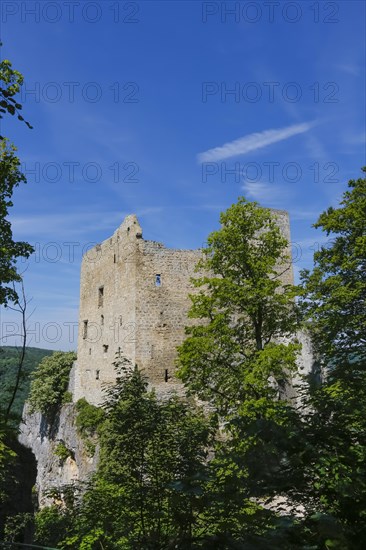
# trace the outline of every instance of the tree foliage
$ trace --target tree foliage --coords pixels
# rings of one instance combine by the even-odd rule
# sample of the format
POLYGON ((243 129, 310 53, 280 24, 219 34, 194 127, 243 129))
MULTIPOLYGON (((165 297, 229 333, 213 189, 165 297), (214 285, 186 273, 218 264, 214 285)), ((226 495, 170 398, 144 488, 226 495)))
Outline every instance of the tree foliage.
POLYGON ((208 246, 203 251, 203 257, 197 268, 206 274, 192 281, 199 292, 191 296, 192 304, 189 316, 203 321, 186 329, 188 337, 180 348, 179 357, 179 377, 202 398, 211 401, 219 411, 225 412, 247 400, 267 396, 273 397, 295 367, 296 343, 279 343, 279 339, 293 334, 297 325, 297 317, 294 299, 296 289, 290 284, 285 285, 280 281, 283 273, 292 269, 288 253, 288 244, 279 227, 275 215, 268 210, 241 198, 220 216, 221 228, 208 237, 208 246))
POLYGON ((105 416, 103 409, 87 402, 85 398, 82 398, 77 401, 76 406, 77 415, 76 418, 75 423, 78 433, 83 440, 90 456, 94 456, 96 448, 97 435, 100 425, 103 423, 105 416))
MULTIPOLYGON (((117 385, 108 391, 108 399, 105 404, 106 418, 99 428, 100 458, 98 470, 81 499, 71 502, 69 508, 69 527, 62 543, 63 548, 130 548, 139 549, 174 547, 184 548, 192 539, 199 514, 202 510, 202 497, 207 447, 210 430, 204 415, 177 398, 160 401, 153 391, 148 391, 146 378, 136 369, 120 370, 117 385)), ((48 545, 48 539, 40 538, 37 542, 48 545)), ((61 508, 59 512, 64 518, 65 510, 61 508)))
POLYGON ((14 452, 7 443, 7 431, 5 426, 0 425, 0 508, 2 507, 7 498, 7 485, 9 470, 11 466, 11 463, 15 456, 14 452))
POLYGON ((316 511, 321 519, 325 517, 333 524, 334 535, 332 539, 334 548, 364 549, 366 541, 366 318, 366 177, 350 181, 338 208, 330 208, 320 216, 315 226, 322 229, 332 240, 328 246, 323 246, 314 256, 314 270, 302 272, 304 292, 303 305, 319 360, 323 368, 324 378, 322 384, 304 398, 304 422, 309 449, 304 466, 311 482, 303 496, 317 502, 316 511))
POLYGON ((294 476, 298 476, 298 470, 290 471, 290 460, 299 450, 298 426, 300 421, 296 412, 288 401, 282 399, 296 366, 296 356, 300 346, 294 341, 299 318, 294 298, 297 290, 292 284, 284 284, 283 276, 291 267, 288 251, 288 244, 280 229, 275 213, 241 198, 220 216, 221 228, 209 236, 203 258, 197 268, 205 274, 193 281, 199 292, 191 296, 192 304, 189 317, 199 319, 200 323, 187 328, 187 338, 179 350, 179 376, 185 383, 189 391, 207 401, 218 413, 224 436, 223 441, 217 440, 214 459, 210 466, 212 483, 208 511, 213 536, 220 539, 223 548, 238 544, 250 535, 257 536, 273 527, 274 514, 263 506, 263 502, 285 492, 289 506, 291 497, 295 508, 299 496, 291 489, 294 476))
POLYGON ((55 352, 50 356, 44 357, 30 377, 32 379, 28 403, 29 401, 30 411, 36 411, 41 412, 51 422, 62 403, 64 395, 67 390, 69 378, 69 374, 73 363, 76 359, 76 354, 73 352, 55 352))
POLYGON ((9 208, 13 207, 12 197, 14 190, 20 183, 25 183, 26 179, 24 175, 20 170, 20 160, 15 154, 16 148, 10 144, 5 139, 0 142, 0 252, 0 304, 6 304, 10 301, 16 302, 18 298, 13 283, 21 280, 21 276, 18 271, 16 263, 19 258, 28 258, 33 251, 33 247, 29 244, 21 241, 17 242, 13 240, 11 223, 7 218, 9 212, 9 208))
MULTIPOLYGON (((15 188, 26 181, 25 175, 20 171, 20 159, 15 155, 16 149, 4 136, 0 136, 0 253, 0 304, 6 304, 10 301, 16 302, 18 297, 13 284, 21 279, 16 267, 16 260, 22 257, 28 258, 34 248, 25 242, 14 242, 10 221, 6 219, 13 204, 11 199, 15 188)), ((19 112, 23 106, 15 99, 23 83, 23 75, 12 67, 11 61, 5 59, 0 62, 0 119, 6 114, 15 115, 30 128, 32 128, 19 112)))
POLYGON ((314 254, 315 267, 312 272, 304 270, 302 274, 303 283, 306 289, 303 305, 310 323, 313 340, 323 364, 331 359, 335 361, 353 358, 359 362, 366 359, 366 313, 365 309, 366 291, 366 177, 355 180, 350 180, 348 185, 349 189, 345 192, 339 208, 331 207, 321 214, 314 227, 322 229, 330 239, 329 243, 314 254))
MULTIPOLYGON (((0 120, 5 114, 16 115, 18 119, 26 124, 32 130, 32 126, 24 118, 20 113, 22 106, 17 99, 14 98, 19 92, 24 80, 23 75, 18 71, 12 68, 12 64, 9 60, 5 59, 0 62, 0 120)), ((4 139, 4 137, 0 135, 0 141, 4 139)), ((0 42, 0 48, 2 45, 0 42)))
MULTIPOLYGON (((0 305, 7 305, 11 302, 20 305, 14 283, 21 281, 21 275, 18 271, 16 263, 19 258, 28 258, 33 251, 33 247, 27 243, 14 241, 10 222, 7 218, 10 209, 13 205, 12 200, 13 191, 21 183, 25 183, 25 176, 20 170, 20 162, 15 153, 15 147, 9 144, 4 137, 0 135, 0 305)), ((2 404, 0 412, 0 502, 10 499, 9 490, 13 480, 11 471, 16 453, 12 449, 11 443, 16 439, 15 429, 9 430, 6 425, 9 420, 12 407, 16 400, 19 387, 24 355, 24 346, 20 356, 16 375, 10 399, 6 404, 2 404)), ((15 115, 31 129, 30 123, 26 122, 19 111, 23 108, 14 97, 18 94, 23 81, 23 76, 17 71, 13 69, 10 60, 2 60, 0 64, 0 119, 6 114, 15 115)), ((4 520, 4 511, 0 510, 1 519, 4 520)), ((4 527, 0 525, 0 535, 4 527)))
MULTIPOLYGON (((11 394, 15 385, 17 368, 18 368, 20 351, 16 346, 4 346, 0 348, 0 414, 5 414, 5 408, 9 402, 11 394)), ((30 387, 30 375, 44 357, 53 353, 52 351, 38 348, 27 347, 24 362, 24 370, 22 374, 20 387, 17 396, 14 407, 14 416, 17 420, 17 425, 20 420, 25 400, 27 399, 30 387)))

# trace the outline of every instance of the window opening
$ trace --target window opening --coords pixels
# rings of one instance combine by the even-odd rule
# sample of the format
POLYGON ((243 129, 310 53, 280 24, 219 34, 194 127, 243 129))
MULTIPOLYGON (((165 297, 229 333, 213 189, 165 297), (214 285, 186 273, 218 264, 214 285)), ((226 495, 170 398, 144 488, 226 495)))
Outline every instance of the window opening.
POLYGON ((104 292, 104 287, 102 286, 103 287, 99 287, 98 292, 98 307, 102 307, 103 306, 104 292))
POLYGON ((88 320, 84 320, 83 323, 83 339, 86 339, 87 338, 88 326, 88 320))

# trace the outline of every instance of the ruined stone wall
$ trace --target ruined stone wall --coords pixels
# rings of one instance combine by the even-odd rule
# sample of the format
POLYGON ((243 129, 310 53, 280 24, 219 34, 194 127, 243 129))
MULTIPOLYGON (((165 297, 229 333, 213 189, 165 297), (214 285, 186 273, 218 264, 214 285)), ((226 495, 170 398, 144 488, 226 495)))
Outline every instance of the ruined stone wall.
MULTIPOLYGON (((168 249, 160 243, 143 240, 142 231, 136 216, 127 216, 111 238, 90 250, 83 258, 81 272, 78 356, 69 385, 75 401, 84 396, 91 404, 100 404, 103 400, 103 386, 115 382, 115 372, 112 364, 119 352, 146 373, 152 386, 160 393, 167 393, 180 388, 179 382, 174 379, 176 347, 182 343, 185 337, 184 327, 190 324, 187 315, 191 302, 188 295, 195 292, 190 279, 196 275, 195 267, 201 255, 200 250, 184 250, 168 249)), ((285 237, 290 241, 289 217, 286 211, 273 210, 285 237)), ((281 278, 284 283, 294 283, 291 262, 281 278)))
POLYGON ((144 370, 153 386, 160 392, 169 391, 169 386, 178 385, 174 377, 176 353, 177 346, 181 344, 185 336, 184 327, 190 323, 187 317, 191 304, 189 294, 195 291, 189 279, 197 275, 194 270, 197 263, 201 256, 200 251, 167 249, 159 243, 142 241, 139 248, 136 288, 136 362, 140 368, 144 370))
POLYGON ((112 364, 119 349, 135 364, 136 320, 136 264, 138 244, 141 229, 135 217, 128 216, 112 237, 89 251, 83 258, 81 272, 78 353, 77 363, 75 368, 73 393, 75 401, 84 396, 93 404, 99 404, 102 400, 102 384, 114 383, 115 373, 112 364))
POLYGON ((290 225, 288 212, 283 210, 271 209, 271 213, 275 218, 281 230, 282 235, 285 237, 289 244, 286 253, 289 259, 285 266, 281 265, 278 269, 281 274, 281 280, 283 284, 294 284, 294 278, 292 260, 291 244, 290 225))
POLYGON ((152 385, 161 387, 161 391, 169 391, 178 384, 173 377, 177 345, 182 344, 190 302, 188 294, 194 290, 190 282, 196 264, 202 253, 196 251, 167 249, 162 244, 142 239, 142 230, 135 216, 128 216, 112 237, 89 251, 83 258, 81 272, 78 354, 77 362, 73 369, 69 387, 75 401, 85 396, 90 403, 99 404, 103 401, 103 386, 115 382, 115 372, 112 364, 119 352, 146 373, 152 385))

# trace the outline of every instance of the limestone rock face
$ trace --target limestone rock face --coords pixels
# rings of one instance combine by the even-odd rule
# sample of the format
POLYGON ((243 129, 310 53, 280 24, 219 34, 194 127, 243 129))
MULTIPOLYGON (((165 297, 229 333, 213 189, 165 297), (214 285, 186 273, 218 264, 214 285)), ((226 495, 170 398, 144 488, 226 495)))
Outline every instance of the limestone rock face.
POLYGON ((93 457, 89 456, 84 442, 77 433, 75 423, 76 414, 75 405, 67 404, 62 407, 53 425, 49 425, 41 413, 30 413, 26 403, 23 413, 23 418, 20 428, 19 440, 21 444, 30 449, 33 453, 37 462, 37 468, 36 489, 38 493, 40 507, 51 504, 52 500, 45 494, 53 487, 59 488, 80 481, 84 481, 95 471, 98 459, 98 449, 93 457), (69 455, 64 461, 56 455, 56 449, 61 442, 68 449, 69 455))

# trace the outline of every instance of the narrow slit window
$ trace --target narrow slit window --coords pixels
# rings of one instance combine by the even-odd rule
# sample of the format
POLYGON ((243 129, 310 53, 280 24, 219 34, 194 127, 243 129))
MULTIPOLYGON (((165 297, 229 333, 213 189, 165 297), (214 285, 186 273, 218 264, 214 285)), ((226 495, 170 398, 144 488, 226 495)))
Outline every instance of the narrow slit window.
POLYGON ((104 287, 102 286, 103 287, 99 287, 98 292, 98 307, 102 307, 103 306, 104 294, 104 287))
POLYGON ((158 287, 162 286, 161 285, 161 274, 156 274, 155 277, 155 285, 158 287))
POLYGON ((114 254, 114 263, 116 263, 116 254, 114 254))
POLYGON ((104 324, 104 315, 101 315, 101 326, 105 325, 104 324))
POLYGON ((100 370, 96 370, 96 377, 95 375, 97 381, 98 380, 100 379, 100 370))
POLYGON ((168 382, 170 377, 169 376, 168 369, 165 369, 165 373, 164 378, 165 382, 168 382))
POLYGON ((108 351, 108 345, 103 345, 103 352, 105 355, 108 351))
POLYGON ((92 351, 90 347, 89 350, 89 355, 91 355, 92 351))
POLYGON ((86 339, 87 338, 88 328, 88 320, 84 320, 83 323, 83 339, 86 339))

